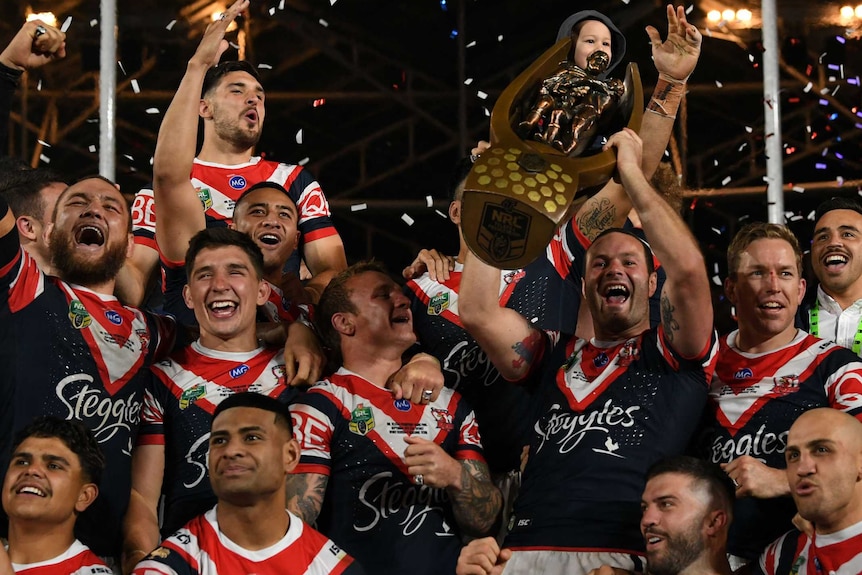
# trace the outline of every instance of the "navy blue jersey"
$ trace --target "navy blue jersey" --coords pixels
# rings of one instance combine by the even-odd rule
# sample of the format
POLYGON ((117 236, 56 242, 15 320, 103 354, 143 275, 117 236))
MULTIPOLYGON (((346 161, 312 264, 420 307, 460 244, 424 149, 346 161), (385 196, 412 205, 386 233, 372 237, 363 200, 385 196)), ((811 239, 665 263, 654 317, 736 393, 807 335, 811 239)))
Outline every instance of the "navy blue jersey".
POLYGON ((284 368, 283 349, 259 349, 246 353, 214 351, 196 342, 172 354, 170 358, 151 367, 152 377, 146 388, 138 445, 165 445, 165 470, 162 489, 165 499, 162 535, 168 536, 194 517, 215 505, 216 499, 210 485, 207 467, 208 444, 213 413, 221 401, 235 393, 250 391, 270 396, 289 404, 299 392, 284 383, 284 368))
POLYGON ((542 404, 538 421, 534 425, 529 457, 505 546, 514 549, 551 549, 575 551, 609 551, 643 553, 643 542, 639 529, 641 496, 647 467, 663 457, 683 453, 700 419, 717 350, 715 336, 695 359, 683 359, 667 345, 661 325, 634 338, 601 347, 576 338, 557 344, 542 363, 544 370, 535 390, 542 404))
POLYGON ((173 321, 122 305, 113 297, 68 284, 55 277, 44 275, 30 256, 19 248, 17 233, 13 232, 0 239, 0 343, 0 417, 2 449, 0 460, 5 471, 9 461, 12 436, 38 416, 49 415, 80 421, 93 432, 106 457, 106 469, 101 483, 99 496, 77 522, 77 536, 97 554, 104 556, 120 553, 121 523, 129 499, 131 451, 138 429, 148 365, 157 357, 166 355, 173 341, 173 321))
MULTIPOLYGON (((741 352, 734 347, 738 332, 734 331, 721 341, 715 375, 711 385, 707 427, 701 444, 706 456, 716 464, 727 463, 743 455, 753 456, 771 468, 786 469, 784 454, 789 430, 794 421, 805 411, 820 407, 831 407, 862 417, 862 362, 850 351, 800 331, 791 343, 777 350, 756 354, 741 352)), ((727 550, 733 554, 751 560, 756 559, 765 546, 792 527, 791 520, 797 510, 790 497, 767 499, 745 497, 736 499, 727 550)))
POLYGON ((473 413, 458 393, 444 388, 436 401, 426 405, 415 405, 405 399, 395 400, 390 391, 377 386, 342 368, 328 379, 314 386, 291 406, 295 434, 303 451, 295 473, 314 473, 328 475, 327 489, 318 522, 319 529, 357 559, 369 572, 391 575, 433 575, 453 573, 462 544, 447 491, 414 484, 404 462, 405 436, 417 436, 434 441, 457 460, 482 459, 481 442, 473 413))

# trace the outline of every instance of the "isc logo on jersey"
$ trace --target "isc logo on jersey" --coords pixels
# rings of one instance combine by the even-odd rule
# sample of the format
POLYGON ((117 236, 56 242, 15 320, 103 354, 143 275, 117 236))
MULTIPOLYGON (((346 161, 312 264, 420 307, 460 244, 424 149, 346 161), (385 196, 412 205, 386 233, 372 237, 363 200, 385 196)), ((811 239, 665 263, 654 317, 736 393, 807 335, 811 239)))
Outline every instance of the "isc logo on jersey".
POLYGON ((232 378, 236 378, 241 376, 249 371, 249 367, 245 364, 242 364, 230 370, 229 373, 232 378))
POLYGON ((107 320, 111 323, 118 326, 122 324, 123 322, 122 316, 117 312, 113 310, 105 310, 104 314, 107 320))
POLYGON ((229 177, 228 183, 230 187, 236 190, 241 190, 245 188, 247 184, 245 178, 239 175, 234 175, 229 177))

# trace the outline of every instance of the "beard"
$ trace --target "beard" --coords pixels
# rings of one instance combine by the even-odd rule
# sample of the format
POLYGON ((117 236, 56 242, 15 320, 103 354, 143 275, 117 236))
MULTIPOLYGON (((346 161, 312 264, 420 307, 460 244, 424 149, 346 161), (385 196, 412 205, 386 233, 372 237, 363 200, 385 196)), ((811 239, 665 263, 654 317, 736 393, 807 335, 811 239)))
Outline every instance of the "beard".
POLYGON ((655 559, 647 557, 647 575, 675 575, 679 573, 695 561, 706 548, 696 527, 674 536, 662 534, 666 541, 666 548, 664 553, 655 559))
POLYGON ((112 246, 105 237, 107 248, 101 257, 96 260, 89 260, 83 257, 74 249, 75 243, 71 231, 64 231, 54 228, 50 237, 51 262, 58 276, 66 282, 83 286, 97 285, 114 279, 126 260, 127 242, 117 242, 112 246))
POLYGON ((227 121, 223 118, 219 117, 214 117, 214 129, 219 138, 232 144, 237 148, 248 149, 256 146, 261 136, 261 128, 262 124, 258 124, 258 129, 253 132, 241 128, 240 124, 227 121))

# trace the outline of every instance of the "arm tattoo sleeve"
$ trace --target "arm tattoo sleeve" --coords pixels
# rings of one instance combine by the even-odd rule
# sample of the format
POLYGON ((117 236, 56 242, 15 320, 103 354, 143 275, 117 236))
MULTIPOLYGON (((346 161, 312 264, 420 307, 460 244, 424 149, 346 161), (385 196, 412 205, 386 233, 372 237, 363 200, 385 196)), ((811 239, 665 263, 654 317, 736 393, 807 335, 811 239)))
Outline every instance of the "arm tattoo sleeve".
POLYGON ((675 309, 666 295, 662 295, 661 300, 661 317, 666 339, 670 343, 674 341, 675 334, 680 328, 679 324, 673 316, 675 309))
POLYGON ((456 521, 465 534, 476 537, 488 535, 493 531, 498 524, 502 506, 502 496, 498 488, 491 483, 486 463, 472 460, 459 461, 462 467, 461 477, 462 489, 457 492, 451 492, 454 513, 456 521))
POLYGON ((616 206, 606 198, 597 200, 595 199, 588 200, 589 204, 583 213, 577 220, 577 224, 583 235, 591 241, 595 239, 602 231, 611 227, 614 221, 616 214, 616 206))
POLYGON ((543 341, 542 333, 537 330, 533 329, 525 339, 514 344, 512 348, 519 358, 512 360, 512 366, 518 370, 526 363, 528 369, 536 359, 543 341))
POLYGON ((326 490, 328 479, 326 475, 314 473, 289 474, 286 481, 287 505, 289 510, 297 514, 309 525, 313 525, 321 510, 326 490))

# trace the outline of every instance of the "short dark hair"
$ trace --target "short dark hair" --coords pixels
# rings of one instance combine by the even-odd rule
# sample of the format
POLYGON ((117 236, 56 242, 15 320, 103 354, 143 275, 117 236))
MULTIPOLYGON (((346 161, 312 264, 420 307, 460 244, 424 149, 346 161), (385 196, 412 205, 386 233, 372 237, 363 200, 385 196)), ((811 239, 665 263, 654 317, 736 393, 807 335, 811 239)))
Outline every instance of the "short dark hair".
POLYGON ((234 204, 234 211, 236 212, 237 207, 244 202, 248 195, 260 189, 272 189, 282 192, 290 201, 296 207, 296 203, 290 195, 289 191, 279 184, 275 182, 267 181, 262 181, 253 185, 243 192, 234 204))
POLYGON ((271 397, 259 393, 251 392, 242 392, 231 395, 222 401, 216 408, 213 414, 212 421, 213 423, 219 415, 228 409, 243 407, 254 408, 275 413, 275 424, 286 429, 291 437, 293 436, 293 431, 290 413, 287 405, 271 397))
POLYGON ((642 246, 644 251, 644 255, 647 267, 648 273, 652 274, 655 270, 655 256, 648 242, 630 230, 616 227, 617 228, 609 228, 604 230, 595 237, 591 242, 591 246, 595 244, 599 239, 612 233, 620 233, 635 238, 642 246))
POLYGON ((473 167, 473 161, 471 157, 464 157, 455 166, 449 180, 448 187, 448 192, 450 201, 460 201, 463 197, 463 185, 473 167))
POLYGON ((246 61, 239 60, 237 61, 226 61, 218 64, 208 69, 205 75, 201 94, 201 98, 205 98, 209 92, 217 86, 223 77, 230 73, 239 71, 248 73, 257 81, 261 83, 260 75, 253 65, 246 61))
POLYGON ((816 207, 814 219, 815 224, 828 212, 836 210, 849 210, 854 211, 862 215, 862 204, 853 198, 837 197, 833 197, 822 202, 816 207))
POLYGON ((350 292, 346 285, 351 278, 367 272, 377 272, 388 276, 388 273, 383 265, 376 260, 357 262, 339 273, 331 280, 321 294, 316 310, 316 326, 323 342, 336 354, 335 361, 340 364, 341 360, 340 335, 332 326, 332 317, 337 313, 354 313, 358 311, 350 299, 350 292))
POLYGON ((191 280, 194 264, 197 256, 203 249, 211 249, 226 246, 236 246, 243 250, 249 257, 258 279, 262 279, 264 275, 264 262, 262 253, 259 247, 247 234, 225 227, 215 227, 204 229, 195 234, 189 242, 189 247, 185 256, 185 266, 187 278, 191 280))
POLYGON ((37 168, 35 169, 21 169, 4 172, 0 172, 0 193, 9 205, 15 217, 29 216, 43 222, 46 207, 45 202, 40 193, 44 188, 54 183, 65 183, 58 173, 46 168, 37 168))
POLYGON ((56 438, 62 441, 79 459, 83 475, 87 482, 99 484, 105 467, 105 457, 99 445, 92 432, 79 421, 71 420, 65 420, 52 416, 42 416, 37 418, 17 433, 13 441, 12 452, 14 453, 23 442, 30 437, 41 438, 56 438))
POLYGON ((746 225, 737 232, 732 239, 727 251, 728 277, 735 280, 743 252, 747 249, 750 244, 757 240, 764 239, 777 239, 786 241, 791 247, 795 255, 797 269, 797 273, 801 276, 803 272, 802 252, 797 238, 790 229, 783 225, 763 222, 753 222, 746 225))
POLYGON ((689 456, 679 455, 665 458, 654 463, 648 468, 645 480, 648 481, 660 475, 674 473, 689 476, 699 484, 706 487, 711 498, 713 507, 722 509, 731 514, 735 499, 735 487, 729 476, 717 465, 708 461, 689 456))

